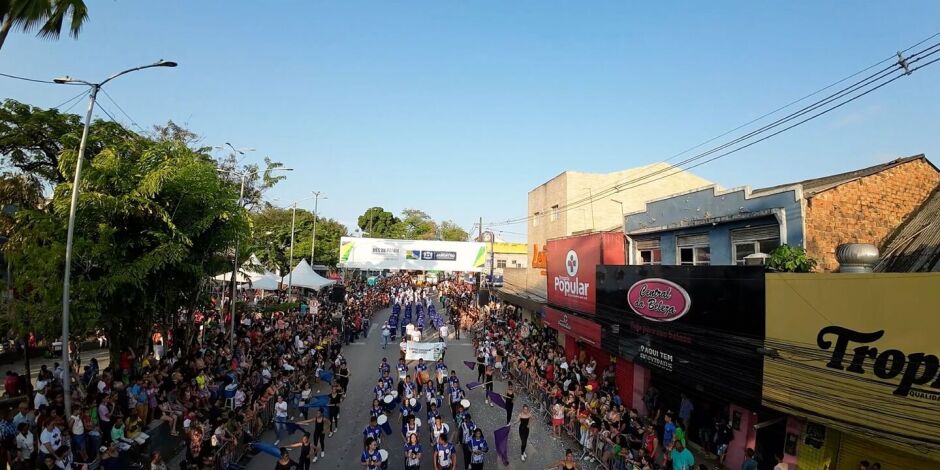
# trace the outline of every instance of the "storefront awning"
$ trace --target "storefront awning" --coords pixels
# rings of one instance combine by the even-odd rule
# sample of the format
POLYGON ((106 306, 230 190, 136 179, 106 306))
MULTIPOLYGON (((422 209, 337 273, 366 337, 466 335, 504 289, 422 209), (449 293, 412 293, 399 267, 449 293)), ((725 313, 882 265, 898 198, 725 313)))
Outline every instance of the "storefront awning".
POLYGON ((525 291, 521 291, 509 286, 504 286, 495 292, 501 299, 530 311, 540 314, 545 304, 545 299, 532 292, 525 291))

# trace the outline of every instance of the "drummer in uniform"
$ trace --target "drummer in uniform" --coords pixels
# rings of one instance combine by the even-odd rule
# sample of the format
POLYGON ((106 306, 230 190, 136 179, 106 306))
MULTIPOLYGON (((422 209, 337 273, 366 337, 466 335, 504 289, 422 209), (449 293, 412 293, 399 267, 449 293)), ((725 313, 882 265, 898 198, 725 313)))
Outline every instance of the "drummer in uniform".
POLYGON ((369 439, 373 439, 375 441, 379 444, 381 444, 381 437, 382 431, 381 427, 377 424, 377 417, 370 417, 369 425, 364 428, 363 433, 364 442, 364 446, 367 447, 366 443, 367 443, 369 439))
POLYGON ((433 445, 437 442, 439 437, 441 434, 448 435, 449 433, 449 427, 442 419, 439 415, 434 418, 433 422, 429 420, 431 429, 431 444, 433 445))
POLYGON ((423 391, 423 387, 429 380, 428 369, 427 365, 424 361, 423 358, 419 358, 417 363, 415 367, 415 371, 417 380, 418 393, 421 393, 423 391))
POLYGON ((369 470, 376 470, 382 468, 382 458, 378 448, 378 444, 376 440, 370 438, 365 441, 365 449, 361 454, 360 462, 362 467, 369 470))
POLYGON ((376 386, 373 388, 373 392, 377 400, 381 400, 387 393, 386 382, 380 378, 377 382, 376 386))
POLYGON ((451 382, 448 390, 448 394, 450 401, 452 414, 456 419, 457 413, 457 408, 460 403, 460 401, 464 399, 465 395, 464 391, 460 387, 459 383, 455 382, 451 382))
POLYGON ((383 357, 378 367, 379 372, 379 376, 382 377, 387 373, 390 372, 390 366, 386 357, 383 357))
POLYGON ((448 368, 443 359, 439 359, 435 367, 436 374, 438 385, 438 394, 443 395, 445 390, 444 387, 447 382, 447 378, 448 368))
POLYGON ((438 436, 438 441, 434 448, 434 470, 452 470, 456 468, 457 454, 454 445, 448 442, 448 438, 447 434, 442 434, 438 436))
POLYGON ((382 405, 382 400, 377 398, 373 400, 371 409, 370 410, 370 416, 373 417, 378 418, 378 416, 383 415, 385 411, 382 405))
POLYGON ((404 424, 403 429, 403 437, 406 442, 410 434, 418 434, 421 426, 420 420, 413 414, 410 414, 407 418, 404 424))
POLYGON ((412 434, 407 437, 404 447, 405 465, 405 470, 420 470, 420 465, 422 453, 422 447, 419 442, 417 434, 412 434))
POLYGON ((410 375, 405 375, 404 381, 401 385, 401 389, 399 392, 400 396, 404 397, 406 399, 416 398, 417 392, 417 388, 410 375))

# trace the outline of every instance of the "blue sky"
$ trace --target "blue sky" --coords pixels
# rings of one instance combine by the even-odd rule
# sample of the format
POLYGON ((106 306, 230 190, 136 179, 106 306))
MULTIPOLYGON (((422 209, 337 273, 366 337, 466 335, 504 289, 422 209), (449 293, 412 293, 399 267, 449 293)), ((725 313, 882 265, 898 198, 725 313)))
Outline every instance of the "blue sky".
MULTIPOLYGON (((88 0, 91 18, 80 38, 52 42, 13 32, 0 52, 0 72, 47 78, 66 74, 95 80, 117 70, 163 58, 179 61, 180 68, 151 70, 124 77, 108 85, 108 93, 143 127, 173 119, 203 136, 206 144, 232 143, 258 149, 250 158, 270 156, 297 170, 269 195, 284 202, 305 197, 314 189, 330 196, 320 204, 321 213, 351 225, 366 208, 377 204, 397 213, 406 208, 421 208, 437 219, 453 219, 468 229, 481 215, 486 222, 525 215, 527 191, 565 170, 607 172, 659 161, 863 68, 940 30, 940 2, 628 2, 496 1, 450 2, 176 1, 88 0)), ((940 163, 940 68, 938 64, 896 82, 825 117, 735 155, 693 170, 725 186, 763 186, 848 170, 922 152, 940 163)), ((18 82, 0 77, 0 96, 43 106, 55 106, 78 92, 74 88, 18 82)), ((526 225, 502 227, 504 238, 519 239, 526 225)), ((121 121, 128 122, 106 98, 102 102, 121 121)))

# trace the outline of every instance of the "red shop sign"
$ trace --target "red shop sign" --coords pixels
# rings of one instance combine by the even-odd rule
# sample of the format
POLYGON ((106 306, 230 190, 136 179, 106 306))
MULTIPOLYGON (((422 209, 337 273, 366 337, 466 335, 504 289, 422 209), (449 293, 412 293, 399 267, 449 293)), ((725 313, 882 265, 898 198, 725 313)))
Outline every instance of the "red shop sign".
POLYGON ((691 300, 687 292, 679 285, 669 280, 658 278, 648 278, 634 283, 627 292, 629 306, 633 312, 640 316, 653 321, 674 321, 688 313, 691 306, 691 300))
POLYGON ((601 327, 598 323, 546 306, 544 309, 544 321, 546 325, 567 335, 571 335, 586 343, 590 344, 596 347, 600 347, 601 341, 601 327))

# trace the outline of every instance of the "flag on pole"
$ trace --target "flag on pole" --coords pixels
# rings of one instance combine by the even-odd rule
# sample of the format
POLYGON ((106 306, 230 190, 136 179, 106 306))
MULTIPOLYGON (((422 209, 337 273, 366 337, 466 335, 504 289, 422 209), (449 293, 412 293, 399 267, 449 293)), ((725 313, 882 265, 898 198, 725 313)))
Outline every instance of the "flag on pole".
POLYGON ((507 425, 494 430, 494 442, 497 453, 504 465, 509 465, 508 448, 509 435, 511 427, 507 425))
POLYGON ((313 396, 308 402, 300 408, 315 408, 326 407, 329 402, 329 397, 328 393, 323 395, 313 396))
POLYGON ((476 362, 472 361, 463 361, 463 362, 470 370, 474 370, 476 365, 476 362))
POLYGON ((280 450, 276 445, 260 442, 251 443, 251 447, 258 451, 258 452, 267 454, 275 457, 280 458, 280 450))
POLYGON ((491 403, 505 410, 507 405, 502 395, 494 392, 487 392, 487 397, 491 403))
POLYGON ((293 435, 297 430, 306 432, 301 425, 298 424, 293 422, 286 422, 285 425, 288 435, 293 435))
POLYGON ((324 381, 328 383, 332 383, 333 378, 334 374, 330 371, 324 370, 320 372, 319 378, 324 381))
POLYGON ((470 390, 474 390, 482 386, 483 384, 484 383, 476 382, 468 382, 467 387, 470 390))

